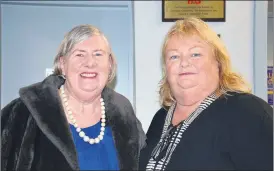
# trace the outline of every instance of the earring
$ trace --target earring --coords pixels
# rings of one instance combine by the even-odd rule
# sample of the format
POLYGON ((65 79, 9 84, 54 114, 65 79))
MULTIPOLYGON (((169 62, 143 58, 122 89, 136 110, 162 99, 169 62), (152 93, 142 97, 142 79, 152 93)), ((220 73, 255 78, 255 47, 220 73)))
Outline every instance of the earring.
POLYGON ((108 79, 109 81, 112 75, 110 72, 108 75, 108 79))
POLYGON ((60 74, 59 76, 63 78, 65 81, 66 79, 66 78, 64 74, 60 74))

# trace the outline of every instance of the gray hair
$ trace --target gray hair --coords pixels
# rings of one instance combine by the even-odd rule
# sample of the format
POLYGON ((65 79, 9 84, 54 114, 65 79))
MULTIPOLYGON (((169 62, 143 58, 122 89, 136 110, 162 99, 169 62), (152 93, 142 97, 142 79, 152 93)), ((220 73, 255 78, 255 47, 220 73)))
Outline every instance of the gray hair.
POLYGON ((53 73, 57 75, 62 75, 62 72, 60 62, 60 57, 64 57, 68 56, 71 51, 76 44, 88 39, 89 38, 95 35, 102 36, 105 40, 110 50, 111 70, 110 75, 109 73, 108 83, 110 83, 114 78, 116 74, 116 70, 117 66, 115 56, 114 56, 110 46, 109 42, 103 33, 97 28, 91 25, 85 24, 83 25, 79 25, 75 27, 70 31, 67 33, 62 41, 54 60, 54 71, 53 73))

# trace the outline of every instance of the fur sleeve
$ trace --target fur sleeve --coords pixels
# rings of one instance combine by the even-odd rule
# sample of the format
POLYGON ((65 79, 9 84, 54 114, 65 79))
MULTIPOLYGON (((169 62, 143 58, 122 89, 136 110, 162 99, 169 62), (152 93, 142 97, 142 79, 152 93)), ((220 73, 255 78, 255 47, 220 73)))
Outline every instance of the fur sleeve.
POLYGON ((147 138, 145 133, 142 127, 142 125, 138 118, 136 116, 136 121, 137 127, 139 134, 139 140, 140 146, 140 150, 144 148, 145 148, 146 144, 146 140, 147 138))
MULTIPOLYGON (((142 125, 138 118, 137 117, 133 109, 133 107, 129 100, 123 96, 117 96, 116 100, 115 98, 116 105, 120 108, 120 112, 124 114, 125 116, 123 117, 127 118, 128 125, 134 126, 132 128, 138 129, 133 132, 135 132, 136 131, 138 139, 139 146, 139 150, 140 150, 146 146, 146 135, 142 127, 142 125)), ((132 133, 130 134, 132 137, 136 137, 136 134, 132 133)))
POLYGON ((20 146, 23 135, 23 133, 28 117, 25 116, 27 116, 24 108, 22 108, 22 102, 19 98, 17 99, 16 99, 11 102, 1 110, 1 144, 2 142, 1 151, 1 170, 3 171, 10 170, 14 170, 16 169, 17 157, 20 151, 20 146))

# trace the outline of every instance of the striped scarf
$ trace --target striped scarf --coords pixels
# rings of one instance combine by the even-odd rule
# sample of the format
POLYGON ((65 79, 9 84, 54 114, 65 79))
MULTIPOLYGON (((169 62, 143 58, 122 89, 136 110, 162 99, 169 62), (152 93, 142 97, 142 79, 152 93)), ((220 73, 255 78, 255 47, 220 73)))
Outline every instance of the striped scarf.
POLYGON ((173 114, 176 106, 176 102, 169 108, 168 113, 166 117, 161 137, 158 143, 152 152, 151 158, 150 159, 146 167, 146 171, 151 171, 156 170, 163 171, 167 168, 166 167, 169 162, 172 155, 175 149, 179 143, 181 139, 183 134, 185 131, 197 116, 213 102, 217 99, 216 93, 213 93, 203 100, 203 101, 194 112, 189 115, 188 118, 176 127, 170 128, 171 123, 173 114), (173 135, 169 135, 172 129, 175 129, 173 134, 171 133, 173 135), (165 149, 167 150, 162 150, 165 149))

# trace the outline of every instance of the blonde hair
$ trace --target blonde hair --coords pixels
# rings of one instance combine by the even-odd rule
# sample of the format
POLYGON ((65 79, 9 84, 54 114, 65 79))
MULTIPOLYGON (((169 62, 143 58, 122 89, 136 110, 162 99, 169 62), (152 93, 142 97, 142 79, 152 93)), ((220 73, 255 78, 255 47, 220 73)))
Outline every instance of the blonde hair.
POLYGON ((58 52, 54 60, 54 74, 59 75, 63 74, 62 73, 60 62, 60 57, 67 57, 73 48, 76 44, 88 39, 89 38, 96 35, 98 36, 102 36, 103 38, 106 42, 110 50, 110 54, 111 70, 108 79, 108 83, 112 82, 116 75, 116 71, 117 67, 116 59, 111 49, 109 42, 103 33, 97 28, 91 25, 85 24, 83 25, 79 25, 75 27, 70 31, 66 34, 58 50, 58 52))
POLYGON ((167 78, 165 64, 165 52, 167 44, 172 35, 178 35, 189 36, 196 35, 206 42, 212 47, 213 53, 218 63, 219 67, 219 79, 220 77, 219 86, 216 92, 221 95, 227 92, 250 93, 251 91, 250 87, 243 78, 238 74, 232 71, 230 57, 226 49, 224 44, 215 32, 203 21, 195 17, 190 17, 183 20, 178 20, 171 28, 165 37, 162 49, 162 66, 163 76, 160 82, 160 89, 159 93, 160 97, 160 102, 163 108, 167 108, 171 106, 176 100, 172 94, 167 78))

